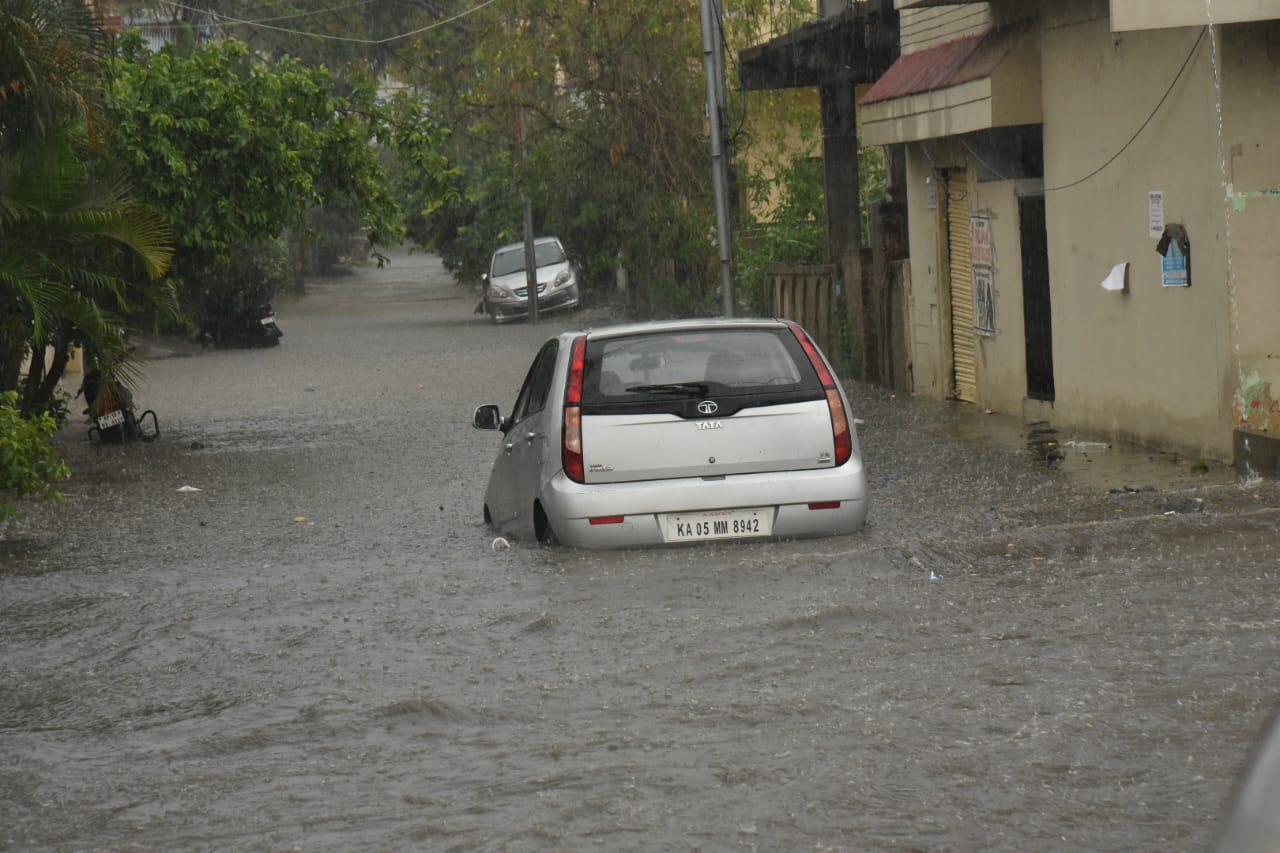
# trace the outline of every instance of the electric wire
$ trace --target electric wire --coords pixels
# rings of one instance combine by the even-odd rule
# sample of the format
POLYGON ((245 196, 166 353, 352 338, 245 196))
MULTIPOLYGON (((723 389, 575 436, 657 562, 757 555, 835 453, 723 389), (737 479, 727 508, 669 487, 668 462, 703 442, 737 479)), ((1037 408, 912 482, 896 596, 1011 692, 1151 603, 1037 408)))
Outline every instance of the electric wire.
POLYGON ((378 46, 387 44, 427 32, 457 21, 483 9, 493 4, 497 0, 484 0, 476 6, 450 17, 413 30, 380 39, 364 39, 309 32, 265 23, 237 18, 219 13, 192 7, 173 0, 168 0, 168 5, 187 11, 207 14, 220 21, 233 25, 255 27, 293 35, 331 41, 378 46))
POLYGON ((1138 138, 1154 118, 1171 94, 1197 52, 1209 28, 1205 27, 1193 45, 1177 73, 1162 96, 1146 119, 1123 146, 1110 158, 1096 169, 1088 174, 1072 182, 1053 187, 1046 188, 1045 192, 1055 192, 1072 188, 1089 180, 1099 174, 1118 159, 1138 138))
POLYGON ((286 20, 291 20, 323 14, 330 14, 354 7, 370 5, 377 0, 356 0, 341 6, 326 8, 256 19, 247 22, 254 25, 261 25, 286 20))

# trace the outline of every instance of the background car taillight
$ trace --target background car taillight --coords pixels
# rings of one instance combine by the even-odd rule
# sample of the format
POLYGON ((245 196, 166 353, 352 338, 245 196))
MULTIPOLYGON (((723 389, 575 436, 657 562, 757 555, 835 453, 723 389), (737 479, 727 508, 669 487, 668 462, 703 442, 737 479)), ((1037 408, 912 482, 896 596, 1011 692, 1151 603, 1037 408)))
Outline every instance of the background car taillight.
POLYGON ((848 461, 852 454, 852 435, 849 422, 841 394, 834 377, 808 334, 795 322, 787 322, 789 327, 797 339, 817 374, 826 394, 831 419, 834 443, 834 465, 839 466, 848 461))
POLYGON ((579 336, 572 344, 564 401, 562 452, 562 465, 567 477, 573 481, 581 483, 585 482, 585 475, 582 449, 581 406, 586 340, 585 336, 579 336))

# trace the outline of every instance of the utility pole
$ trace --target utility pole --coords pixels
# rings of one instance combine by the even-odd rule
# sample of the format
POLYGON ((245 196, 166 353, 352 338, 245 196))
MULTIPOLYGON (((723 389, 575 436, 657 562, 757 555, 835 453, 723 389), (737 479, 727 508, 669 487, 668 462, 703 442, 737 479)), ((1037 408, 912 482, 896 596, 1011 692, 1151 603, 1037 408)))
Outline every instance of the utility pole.
MULTIPOLYGON (((526 188, 523 194, 523 232, 525 272, 528 303, 528 317, 531 324, 539 323, 538 288, 536 262, 535 242, 531 199, 526 188)), ((527 160, 524 124, 524 108, 520 105, 517 118, 517 142, 519 146, 522 163, 527 160)))
POLYGON ((725 317, 734 317, 733 268, 733 252, 728 187, 728 164, 724 141, 723 121, 726 98, 725 85, 724 48, 721 10, 715 4, 716 0, 700 0, 704 67, 706 75, 707 105, 711 145, 713 185, 717 223, 721 280, 722 312, 725 317))

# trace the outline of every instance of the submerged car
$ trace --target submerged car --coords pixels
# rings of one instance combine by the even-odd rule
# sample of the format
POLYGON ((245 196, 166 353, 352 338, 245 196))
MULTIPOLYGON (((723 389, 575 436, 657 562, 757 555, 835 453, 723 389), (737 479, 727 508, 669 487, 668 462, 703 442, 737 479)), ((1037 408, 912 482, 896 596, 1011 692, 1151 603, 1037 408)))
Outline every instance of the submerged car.
POLYGON ((848 400, 827 359, 802 327, 790 321, 721 319, 633 324, 560 334, 545 342, 532 362, 509 416, 492 404, 476 408, 472 425, 504 434, 484 497, 484 519, 504 534, 583 548, 622 548, 717 540, 775 539, 851 533, 863 528, 867 510, 865 473, 848 400))
MULTIPOLYGON (((496 250, 491 259, 489 270, 485 278, 483 305, 484 312, 494 324, 529 315, 528 281, 526 273, 525 243, 510 243, 496 250)), ((536 273, 538 309, 540 314, 575 308, 580 304, 580 292, 576 268, 567 257, 560 241, 554 237, 544 237, 534 240, 534 256, 536 273)))
POLYGON ((1237 779, 1214 853, 1277 853, 1280 849, 1280 710, 1275 710, 1254 748, 1251 759, 1237 779))

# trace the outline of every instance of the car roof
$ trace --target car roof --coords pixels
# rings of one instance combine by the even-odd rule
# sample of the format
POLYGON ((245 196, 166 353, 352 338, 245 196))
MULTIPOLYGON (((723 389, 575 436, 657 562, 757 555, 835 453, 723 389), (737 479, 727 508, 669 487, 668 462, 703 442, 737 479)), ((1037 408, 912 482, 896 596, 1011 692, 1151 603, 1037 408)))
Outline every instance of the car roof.
POLYGON ((596 340, 640 334, 647 334, 669 332, 684 332, 741 328, 775 329, 785 327, 787 321, 773 318, 701 318, 673 320, 649 321, 592 327, 574 332, 566 332, 558 336, 564 339, 571 339, 585 333, 590 340, 596 340))

